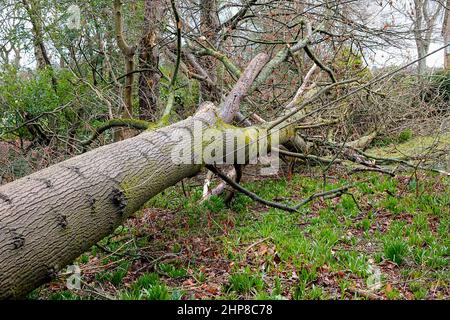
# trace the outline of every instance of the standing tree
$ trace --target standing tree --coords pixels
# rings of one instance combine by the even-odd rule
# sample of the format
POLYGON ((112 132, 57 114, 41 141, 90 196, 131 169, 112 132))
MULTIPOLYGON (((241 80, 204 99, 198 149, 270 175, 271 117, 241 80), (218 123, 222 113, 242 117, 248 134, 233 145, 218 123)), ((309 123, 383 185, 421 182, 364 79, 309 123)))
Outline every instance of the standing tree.
POLYGON ((117 41, 117 44, 121 51, 123 55, 125 64, 125 82, 123 98, 124 102, 124 107, 123 118, 131 118, 133 114, 133 99, 134 65, 134 61, 136 49, 136 46, 128 44, 125 38, 124 29, 124 20, 122 10, 122 0, 114 0, 115 28, 115 33, 117 41))
POLYGON ((160 41, 161 41, 159 29, 164 11, 164 2, 161 0, 145 0, 144 7, 144 16, 143 35, 139 44, 139 66, 138 70, 140 70, 138 91, 139 99, 139 108, 140 118, 151 121, 155 121, 158 115, 159 89, 159 84, 161 76, 160 68, 160 41))
POLYGON ((444 12, 444 16, 442 30, 442 34, 444 43, 448 46, 445 51, 444 54, 444 67, 446 70, 450 69, 450 0, 447 0, 446 7, 445 5, 444 12))
MULTIPOLYGON (((412 0, 412 2, 406 2, 409 7, 404 7, 404 13, 411 22, 411 28, 416 46, 418 59, 424 57, 429 51, 430 45, 434 39, 434 35, 438 29, 438 22, 443 10, 443 6, 439 1, 429 0, 412 0)), ((418 70, 419 74, 424 74, 426 71, 426 59, 421 59, 418 63, 418 70)))
MULTIPOLYGON (((423 58, 428 52, 433 38, 432 37, 437 28, 437 23, 443 8, 440 2, 428 0, 414 0, 414 7, 410 17, 413 23, 413 31, 415 38, 418 56, 419 58, 423 58)), ((426 59, 421 59, 418 64, 418 70, 421 75, 426 71, 426 59)))

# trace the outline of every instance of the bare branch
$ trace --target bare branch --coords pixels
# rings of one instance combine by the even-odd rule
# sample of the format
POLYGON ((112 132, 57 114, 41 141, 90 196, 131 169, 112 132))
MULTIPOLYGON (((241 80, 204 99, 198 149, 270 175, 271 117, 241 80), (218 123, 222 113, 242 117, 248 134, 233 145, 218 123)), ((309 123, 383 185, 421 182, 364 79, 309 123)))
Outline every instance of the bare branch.
POLYGON ((206 165, 205 167, 216 174, 228 184, 235 189, 251 198, 256 201, 264 204, 268 206, 286 211, 291 212, 295 212, 298 210, 295 208, 293 208, 280 203, 269 201, 264 199, 260 197, 254 193, 246 189, 239 184, 235 182, 226 175, 222 173, 219 169, 212 165, 206 165))
POLYGON ((235 115, 239 109, 241 101, 248 91, 261 70, 268 60, 268 55, 264 53, 261 53, 254 57, 245 70, 231 91, 227 96, 224 101, 222 105, 221 112, 221 117, 225 123, 230 123, 234 119, 235 115))

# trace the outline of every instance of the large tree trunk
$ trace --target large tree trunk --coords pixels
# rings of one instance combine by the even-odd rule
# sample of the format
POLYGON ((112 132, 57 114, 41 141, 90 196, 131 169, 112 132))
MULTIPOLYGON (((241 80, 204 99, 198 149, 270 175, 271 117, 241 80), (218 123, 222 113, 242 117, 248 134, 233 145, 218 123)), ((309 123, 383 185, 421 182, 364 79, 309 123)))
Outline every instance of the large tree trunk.
MULTIPOLYGON (((219 129, 224 128, 223 123, 229 120, 267 60, 267 55, 261 54, 253 59, 229 95, 235 97, 229 104, 225 103, 220 111, 220 117, 225 120, 217 121, 219 113, 212 103, 205 103, 194 116, 170 126, 153 131, 147 131, 133 138, 102 147, 60 163, 18 180, 0 187, 0 299, 20 297, 50 279, 59 270, 111 232, 152 197, 186 177, 194 176, 201 168, 201 164, 193 160, 191 164, 178 164, 172 159, 173 148, 188 150, 195 150, 204 146, 205 141, 194 134, 194 129, 204 129, 217 123, 219 129)), ((246 129, 241 131, 243 141, 250 144, 255 135, 246 129)), ((224 150, 235 150, 235 140, 225 140, 227 146, 224 150)), ((281 140, 287 139, 290 129, 282 129, 281 140)), ((268 131, 261 127, 261 134, 266 135, 268 131)))
MULTIPOLYGON (((210 126, 214 126, 217 120, 217 114, 211 103, 206 103, 197 115, 175 124, 155 131, 148 131, 136 137, 102 147, 55 165, 31 175, 0 187, 0 299, 20 297, 48 280, 62 268, 111 232, 152 197, 183 179, 195 175, 202 168, 201 164, 177 164, 172 160, 173 147, 181 148, 179 140, 172 137, 186 136, 186 130, 193 132, 195 123, 205 129, 210 126)), ((186 149, 194 150, 204 145, 205 141, 192 138, 181 140, 186 149)), ((285 142, 290 136, 290 129, 282 130, 280 143, 285 142)), ((242 141, 250 141, 254 136, 246 136, 251 131, 242 130, 242 141)), ((227 140, 225 150, 235 149, 235 140, 227 140)), ((262 137, 268 133, 264 128, 260 128, 259 133, 262 137)))
POLYGON ((146 201, 166 188, 175 184, 183 178, 194 175, 200 170, 201 165, 175 165, 171 159, 171 149, 177 142, 170 139, 181 128, 192 128, 195 119, 203 119, 204 125, 213 125, 216 120, 213 110, 208 109, 194 117, 168 127, 152 132, 146 132, 136 137, 100 148, 68 160, 6 185, 0 187, 0 298, 20 297, 50 279, 54 274, 112 231, 123 222, 126 217, 140 208, 146 201))

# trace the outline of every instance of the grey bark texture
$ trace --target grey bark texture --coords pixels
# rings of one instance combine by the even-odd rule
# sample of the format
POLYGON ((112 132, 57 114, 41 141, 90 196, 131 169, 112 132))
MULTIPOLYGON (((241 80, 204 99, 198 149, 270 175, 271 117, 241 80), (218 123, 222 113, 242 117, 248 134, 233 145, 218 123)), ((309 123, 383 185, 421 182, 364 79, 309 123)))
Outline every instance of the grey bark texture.
MULTIPOLYGON (((243 73, 242 79, 237 82, 238 89, 232 89, 233 101, 222 105, 220 113, 210 101, 202 104, 195 115, 177 123, 157 130, 147 131, 135 137, 96 149, 65 161, 0 187, 0 299, 22 297, 35 288, 51 279, 61 268, 70 263, 89 248, 111 232, 152 197, 183 179, 195 175, 201 168, 202 164, 177 164, 173 159, 173 149, 197 150, 202 147, 205 141, 194 137, 194 128, 203 130, 217 124, 219 129, 223 128, 220 123, 231 121, 237 111, 235 102, 240 101, 245 95, 267 59, 267 55, 261 54, 255 57, 243 73), (219 113, 223 120, 218 121, 219 113), (173 137, 185 137, 180 140, 173 137)), ((235 150, 235 140, 224 140, 226 144, 233 144, 224 150, 235 150)), ((243 141, 250 142, 253 137, 244 137, 243 141)), ((266 136, 267 130, 261 127, 260 132, 266 136)), ((289 130, 282 130, 285 134, 289 130)))
POLYGON ((0 187, 0 299, 21 297, 36 287, 52 278, 62 267, 70 263, 91 246, 113 231, 118 226, 132 213, 139 209, 150 198, 184 178, 196 174, 200 169, 201 165, 175 165, 171 159, 171 151, 173 146, 178 143, 170 138, 180 130, 191 130, 195 119, 201 120, 205 127, 214 124, 216 120, 215 112, 210 108, 205 108, 194 117, 156 131, 149 131, 130 139, 102 147, 60 163, 18 180, 0 187))
MULTIPOLYGON (((443 7, 440 3, 428 0, 414 0, 414 13, 411 17, 413 24, 413 32, 416 44, 418 59, 426 56, 428 52, 436 26, 436 23, 442 11, 443 7)), ((426 71, 426 59, 421 59, 418 63, 418 72, 423 75, 426 71)))

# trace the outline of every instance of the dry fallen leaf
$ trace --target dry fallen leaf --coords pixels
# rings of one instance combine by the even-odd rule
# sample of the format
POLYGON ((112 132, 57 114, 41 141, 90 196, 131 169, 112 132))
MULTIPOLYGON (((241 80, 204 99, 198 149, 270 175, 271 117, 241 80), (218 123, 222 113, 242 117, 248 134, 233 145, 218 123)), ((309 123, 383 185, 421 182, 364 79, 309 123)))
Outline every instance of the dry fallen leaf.
POLYGON ((268 247, 267 246, 263 244, 263 245, 260 246, 258 254, 261 256, 267 253, 268 249, 268 247))
POLYGON ((392 287, 390 283, 388 283, 385 288, 385 292, 388 293, 392 292, 392 287))
POLYGON ((184 281, 183 284, 185 286, 190 286, 194 285, 194 283, 192 279, 188 279, 184 281))

